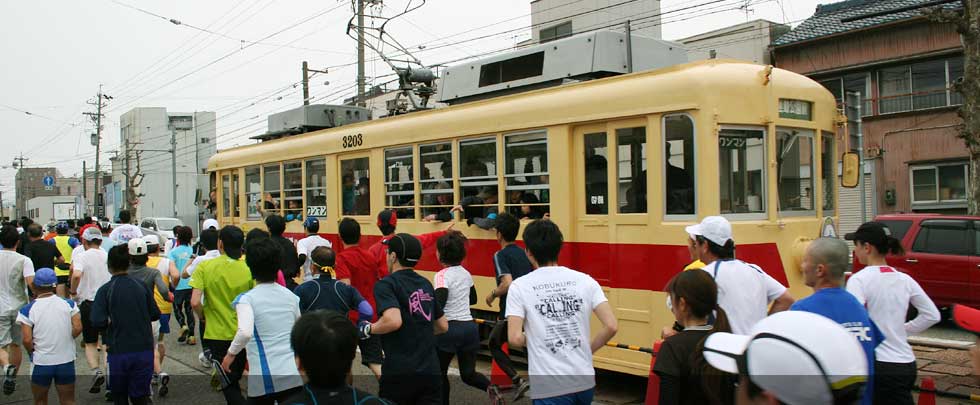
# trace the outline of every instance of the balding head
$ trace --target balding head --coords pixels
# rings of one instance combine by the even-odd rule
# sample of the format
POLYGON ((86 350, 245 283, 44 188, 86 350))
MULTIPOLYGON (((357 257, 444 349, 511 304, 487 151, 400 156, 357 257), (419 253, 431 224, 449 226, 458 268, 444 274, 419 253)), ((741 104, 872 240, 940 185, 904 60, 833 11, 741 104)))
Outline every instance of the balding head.
POLYGON ((806 252, 806 260, 811 267, 816 268, 822 265, 825 270, 825 274, 820 278, 824 281, 839 285, 843 283, 844 275, 848 268, 848 247, 845 241, 834 238, 828 238, 824 237, 813 241, 809 245, 806 252))

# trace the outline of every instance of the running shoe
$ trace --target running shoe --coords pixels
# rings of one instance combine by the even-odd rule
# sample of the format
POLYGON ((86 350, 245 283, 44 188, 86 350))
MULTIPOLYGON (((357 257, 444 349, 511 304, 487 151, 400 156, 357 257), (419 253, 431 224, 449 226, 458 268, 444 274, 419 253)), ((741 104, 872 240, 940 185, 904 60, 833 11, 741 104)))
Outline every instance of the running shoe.
POLYGON ((16 373, 17 369, 12 365, 8 365, 4 367, 4 377, 2 390, 5 395, 11 395, 15 391, 16 387, 16 373))
POLYGON ((527 380, 519 377, 514 381, 514 385, 516 392, 513 401, 517 401, 523 398, 529 389, 529 384, 527 380))
POLYGON ((197 340, 196 340, 195 336, 188 336, 186 340, 186 344, 191 346, 196 345, 197 340))
POLYGON ((181 329, 180 334, 177 340, 180 344, 186 341, 189 334, 189 330, 186 326, 182 326, 181 329))
POLYGON ((489 396, 490 402, 491 405, 505 405, 506 403, 500 391, 498 386, 493 384, 488 386, 487 392, 489 396))
POLYGON ((102 386, 105 382, 105 375, 101 370, 97 370, 94 375, 92 380, 92 384, 89 390, 89 393, 96 394, 100 392, 102 386))
POLYGON ((155 373, 152 376, 151 381, 151 385, 154 386, 159 385, 160 379, 160 375, 155 373))
POLYGON ((165 397, 169 392, 168 383, 169 385, 170 377, 166 372, 161 372, 159 375, 159 386, 157 394, 160 397, 165 397))
POLYGON ((207 368, 211 367, 210 350, 206 349, 200 353, 198 357, 198 359, 202 367, 207 368))
POLYGON ((114 400, 114 399, 111 392, 107 389, 105 393, 104 398, 106 402, 113 402, 114 400))

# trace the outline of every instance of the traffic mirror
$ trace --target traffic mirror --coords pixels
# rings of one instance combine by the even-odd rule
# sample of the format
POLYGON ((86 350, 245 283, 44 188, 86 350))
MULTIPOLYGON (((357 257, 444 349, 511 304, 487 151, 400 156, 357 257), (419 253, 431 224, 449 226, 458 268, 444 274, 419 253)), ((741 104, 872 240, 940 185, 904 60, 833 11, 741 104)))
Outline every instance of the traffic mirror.
POLYGON ((854 152, 849 152, 842 155, 842 163, 841 186, 847 188, 854 188, 859 185, 860 177, 860 158, 858 154, 854 152))

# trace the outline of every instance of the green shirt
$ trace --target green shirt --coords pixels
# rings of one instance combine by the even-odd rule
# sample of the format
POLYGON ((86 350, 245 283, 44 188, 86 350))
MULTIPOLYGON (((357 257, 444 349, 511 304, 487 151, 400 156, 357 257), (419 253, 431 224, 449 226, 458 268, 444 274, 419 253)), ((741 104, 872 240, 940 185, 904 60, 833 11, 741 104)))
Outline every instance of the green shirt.
POLYGON ((204 339, 232 341, 237 331, 237 315, 231 304, 238 295, 249 290, 255 286, 249 269, 243 257, 236 260, 224 255, 202 262, 198 265, 189 281, 189 286, 202 291, 204 300, 203 311, 207 326, 205 330, 204 339))

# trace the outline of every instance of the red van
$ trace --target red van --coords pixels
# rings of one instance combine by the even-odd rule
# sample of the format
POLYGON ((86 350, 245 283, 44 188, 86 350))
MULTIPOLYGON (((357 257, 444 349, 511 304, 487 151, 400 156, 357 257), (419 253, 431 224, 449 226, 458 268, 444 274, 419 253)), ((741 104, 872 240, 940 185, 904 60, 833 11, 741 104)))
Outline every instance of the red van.
MULTIPOLYGON (((891 214, 878 216, 874 220, 886 224, 894 237, 900 240, 906 252, 904 256, 888 255, 886 259, 890 265, 908 274, 916 280, 938 307, 942 308, 957 303, 980 309, 980 235, 980 217, 972 216, 954 216, 934 214, 891 214)), ((854 260, 854 271, 860 270, 863 266, 854 260)))

